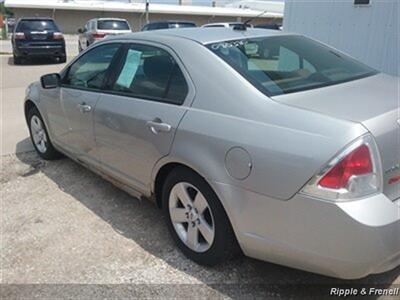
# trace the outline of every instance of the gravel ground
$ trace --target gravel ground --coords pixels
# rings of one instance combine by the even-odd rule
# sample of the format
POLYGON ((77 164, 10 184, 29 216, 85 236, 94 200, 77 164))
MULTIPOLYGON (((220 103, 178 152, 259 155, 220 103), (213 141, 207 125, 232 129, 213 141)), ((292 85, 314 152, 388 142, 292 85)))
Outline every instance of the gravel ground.
POLYGON ((384 274, 371 276, 357 281, 343 281, 279 266, 243 257, 214 268, 206 268, 189 261, 175 248, 165 226, 161 211, 152 203, 135 199, 69 159, 50 162, 43 161, 33 152, 3 156, 0 181, 1 197, 1 265, 2 297, 51 298, 66 296, 71 298, 126 297, 132 296, 154 298, 175 297, 184 298, 297 298, 301 293, 305 295, 313 289, 319 289, 326 295, 328 288, 346 284, 379 284, 385 287, 400 283, 400 268, 384 274))

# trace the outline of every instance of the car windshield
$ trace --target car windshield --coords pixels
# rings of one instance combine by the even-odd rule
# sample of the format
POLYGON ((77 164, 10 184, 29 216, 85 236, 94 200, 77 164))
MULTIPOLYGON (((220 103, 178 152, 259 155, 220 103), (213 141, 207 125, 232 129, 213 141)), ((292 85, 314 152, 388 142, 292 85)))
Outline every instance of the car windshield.
POLYGON ((189 23, 189 22, 187 23, 181 22, 179 23, 172 23, 170 24, 170 28, 190 28, 195 27, 197 26, 193 23, 189 23))
POLYGON ((21 32, 26 31, 58 31, 57 27, 54 22, 55 21, 49 20, 23 20, 19 22, 18 27, 16 30, 21 32))
POLYGON ((130 30, 128 23, 126 21, 118 20, 99 20, 98 23, 98 29, 103 30, 130 30))
POLYGON ((235 69, 261 91, 269 96, 284 94, 323 87, 362 78, 376 74, 376 71, 333 49, 305 37, 293 35, 253 38, 207 44, 207 47, 235 69))

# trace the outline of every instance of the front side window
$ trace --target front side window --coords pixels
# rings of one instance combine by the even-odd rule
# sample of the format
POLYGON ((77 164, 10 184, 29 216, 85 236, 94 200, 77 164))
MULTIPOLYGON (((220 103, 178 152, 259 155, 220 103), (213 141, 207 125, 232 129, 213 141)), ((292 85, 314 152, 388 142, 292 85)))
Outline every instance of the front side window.
POLYGON ((270 37, 254 38, 214 43, 207 45, 210 50, 234 68, 260 90, 269 96, 291 93, 340 83, 374 75, 376 71, 330 48, 305 37, 292 35, 270 37))
POLYGON ((175 104, 182 104, 188 93, 188 85, 180 68, 172 56, 164 50, 156 47, 145 45, 136 45, 132 44, 128 48, 122 65, 111 88, 112 91, 137 98, 146 99, 175 104))
POLYGON ((120 44, 108 44, 97 47, 80 57, 69 69, 66 76, 63 81, 63 84, 69 87, 88 89, 101 89, 108 69, 112 61, 120 46, 120 44))

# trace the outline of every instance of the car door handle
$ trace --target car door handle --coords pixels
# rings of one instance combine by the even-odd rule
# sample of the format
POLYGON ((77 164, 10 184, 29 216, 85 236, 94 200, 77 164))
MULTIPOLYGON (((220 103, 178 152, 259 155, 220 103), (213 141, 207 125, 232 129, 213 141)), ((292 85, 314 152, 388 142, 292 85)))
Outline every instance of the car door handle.
POLYGON ((83 104, 78 104, 78 109, 79 109, 81 113, 89 113, 92 109, 92 107, 91 106, 86 104, 87 103, 81 103, 83 104))
POLYGON ((154 119, 156 120, 146 122, 146 127, 148 127, 151 131, 152 133, 156 135, 160 132, 167 132, 171 131, 171 125, 164 123, 159 119, 154 119))

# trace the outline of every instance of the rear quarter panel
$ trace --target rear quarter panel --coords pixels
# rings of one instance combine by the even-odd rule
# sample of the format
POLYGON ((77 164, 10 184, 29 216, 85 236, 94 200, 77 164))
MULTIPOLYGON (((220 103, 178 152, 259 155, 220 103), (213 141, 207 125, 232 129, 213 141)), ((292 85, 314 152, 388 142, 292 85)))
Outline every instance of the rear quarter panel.
MULTIPOLYGON (((176 135, 171 155, 188 162, 192 165, 211 182, 216 182, 230 184, 277 199, 288 200, 326 163, 341 149, 355 138, 367 131, 360 125, 349 126, 346 122, 331 119, 305 111, 297 112, 281 112, 287 110, 276 105, 265 104, 261 105, 272 109, 266 113, 269 120, 261 121, 207 111, 193 108, 188 111, 180 125, 176 135), (246 179, 235 179, 227 172, 226 158, 227 152, 234 147, 239 147, 246 150, 251 159, 251 173, 246 179), (288 123, 274 122, 274 112, 284 120, 287 115, 288 123), (340 137, 335 135, 336 130, 342 133, 340 137)), ((240 166, 241 161, 233 162, 240 166)))

